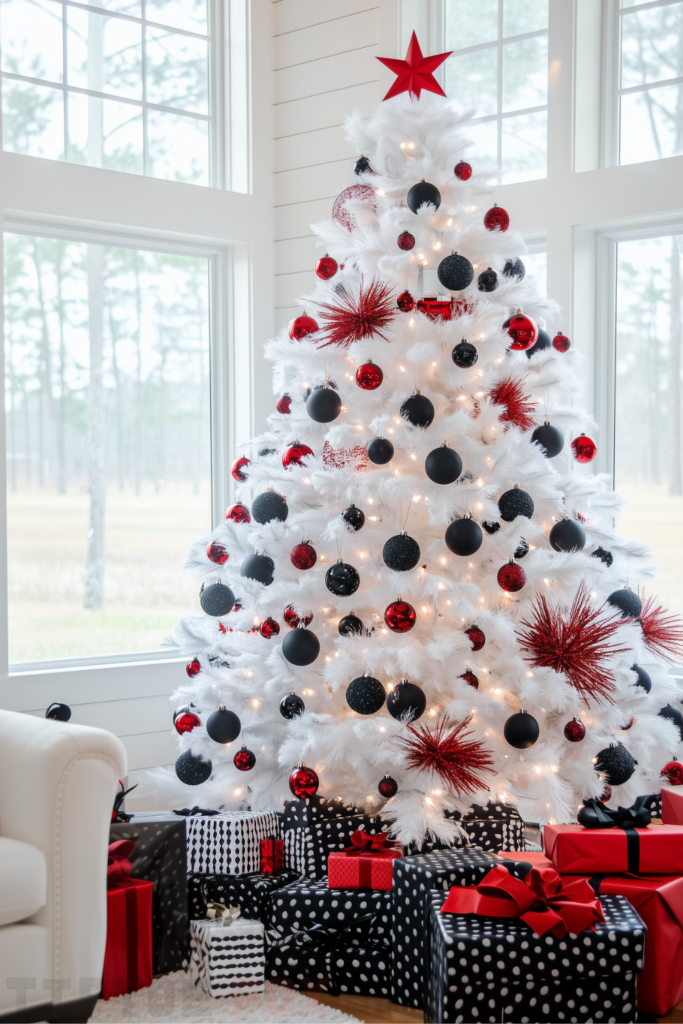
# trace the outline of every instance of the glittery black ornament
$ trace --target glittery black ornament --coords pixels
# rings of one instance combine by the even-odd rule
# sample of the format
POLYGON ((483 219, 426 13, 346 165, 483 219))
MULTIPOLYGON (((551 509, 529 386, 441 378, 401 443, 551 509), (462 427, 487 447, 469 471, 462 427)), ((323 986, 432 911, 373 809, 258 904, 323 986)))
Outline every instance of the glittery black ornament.
POLYGON ((537 720, 525 711, 521 711, 508 718, 504 724, 504 736, 507 743, 518 749, 525 749, 535 744, 540 734, 540 729, 537 720))
POLYGON ((525 266, 520 257, 515 259, 507 259, 503 271, 504 276, 511 278, 515 278, 520 281, 525 277, 525 266))
POLYGON ((351 505, 341 513, 343 520, 356 531, 360 530, 363 526, 365 522, 365 513, 354 505, 351 505))
POLYGON ((275 520, 284 522, 288 516, 288 508, 286 498, 282 495, 272 490, 268 490, 256 496, 252 503, 251 510, 251 514, 254 521, 262 525, 266 524, 271 521, 275 520))
POLYGON ((477 283, 479 292, 493 292, 498 286, 498 275, 491 267, 479 274, 477 283))
POLYGON ((401 719, 403 715, 409 716, 410 722, 419 719, 426 709, 426 696, 421 687, 402 678, 398 685, 387 695, 387 709, 393 718, 401 719))
POLYGON ((643 689, 646 693, 650 692, 652 685, 651 677, 649 675, 645 670, 636 664, 632 664, 631 671, 636 672, 637 678, 635 685, 643 689))
POLYGON ((320 651, 320 644, 316 635, 310 630, 300 626, 295 629, 291 630, 284 639, 282 645, 282 653, 286 660, 292 664, 301 667, 310 665, 316 660, 320 651))
POLYGON ((435 411, 432 403, 427 397, 416 392, 404 401, 400 409, 400 416, 416 427, 428 427, 433 422, 435 411))
POLYGON ((450 522, 445 534, 445 542, 450 551, 457 555, 464 557, 474 554, 481 546, 483 537, 480 525, 471 518, 465 517, 450 522))
POLYGON ((537 341, 529 348, 525 350, 527 357, 529 358, 536 353, 552 347, 552 340, 547 331, 539 327, 537 341))
POLYGON ((475 346, 463 339, 452 349, 452 360, 457 367, 462 368, 469 368, 476 364, 478 357, 478 353, 475 346))
POLYGON ((291 720, 300 716, 305 711, 305 705, 303 699, 293 691, 284 697, 280 703, 279 708, 280 714, 286 719, 291 720))
POLYGON ((470 285, 474 277, 474 270, 469 260, 460 254, 454 253, 442 260, 437 269, 437 274, 439 281, 446 290, 453 291, 462 291, 470 285))
POLYGON ((440 447, 432 450, 428 455, 425 461, 425 471, 430 480, 441 485, 447 485, 456 481, 462 472, 462 461, 458 453, 445 444, 440 447))
POLYGON ((613 554, 602 547, 598 547, 595 551, 591 552, 591 556, 600 559, 608 568, 613 564, 613 554))
POLYGON ((392 460, 394 453, 394 449, 393 445, 389 440, 382 438, 374 438, 367 446, 368 457, 373 464, 384 465, 392 460))
POLYGON ((313 389, 306 402, 306 411, 311 419, 319 423, 330 423, 340 415, 342 403, 337 391, 327 387, 313 389))
POLYGON ((437 187, 423 180, 410 187, 412 188, 408 192, 406 200, 408 208, 417 215, 418 210, 425 204, 431 204, 438 210, 441 203, 441 195, 437 187))
POLYGON ((338 631, 341 636, 345 636, 362 635, 363 631, 363 623, 355 614, 351 613, 342 617, 338 624, 338 631))
POLYGON ((274 564, 273 559, 266 555, 258 554, 253 554, 246 557, 240 566, 240 574, 242 577, 254 580, 268 586, 273 582, 274 574, 274 564))
POLYGON ((373 173, 369 160, 365 156, 361 156, 356 162, 354 169, 354 174, 359 175, 363 173, 373 173))
POLYGON ((615 745, 600 750, 595 759, 595 768, 605 779, 612 786, 620 785, 628 781, 633 774, 637 763, 627 749, 621 745, 615 745))
POLYGON ((663 718, 670 720, 678 729, 680 738, 683 742, 683 715, 679 709, 669 704, 659 710, 658 715, 663 718))
POLYGON ((70 719, 72 714, 71 709, 66 703, 54 702, 48 706, 44 718, 64 722, 68 722, 70 719))
POLYGON ((488 522, 484 521, 482 524, 484 530, 490 535, 497 533, 500 529, 500 523, 496 522, 488 522))
POLYGON ((532 443, 537 443, 546 458, 554 458, 562 451, 564 444, 564 435, 559 429, 546 422, 546 423, 535 428, 531 436, 532 443))
POLYGON ((498 500, 498 505, 501 518, 506 522, 510 522, 519 516, 524 516, 530 519, 533 515, 534 509, 534 504, 530 495, 516 486, 516 487, 504 492, 498 500))
POLYGON ((383 549, 383 559, 388 568, 394 571, 407 571, 413 569, 417 564, 420 558, 420 547, 416 541, 404 532, 388 539, 385 543, 383 549))
POLYGON ((637 594, 627 587, 613 592, 607 597, 607 603, 621 611, 623 618, 637 618, 640 614, 642 610, 642 603, 637 594))
POLYGON ((209 615, 219 617, 228 614, 234 605, 235 600, 233 592, 230 588, 221 582, 218 582, 204 587, 200 592, 200 603, 203 611, 209 615))
POLYGON ((349 596, 355 593, 358 589, 360 582, 360 577, 358 571, 351 565, 339 560, 327 570, 325 578, 325 583, 328 590, 337 596, 349 596))
POLYGON ((187 750, 178 757, 175 763, 175 771, 177 776, 182 783, 192 786, 199 785, 208 780, 212 772, 212 761, 193 754, 191 750, 187 750))
POLYGON ((374 714, 382 708, 385 702, 386 696, 385 688, 381 682, 368 674, 366 674, 353 680, 347 687, 346 696, 347 703, 352 710, 362 715, 374 714))
POLYGON ((556 551, 565 551, 563 552, 583 550, 586 542, 586 532, 580 522, 568 518, 564 518, 553 525, 549 535, 549 541, 552 548, 556 551))
POLYGON ((206 723, 206 731, 209 737, 217 743, 223 744, 234 741, 241 732, 241 723, 239 717, 233 712, 222 706, 208 717, 206 723))

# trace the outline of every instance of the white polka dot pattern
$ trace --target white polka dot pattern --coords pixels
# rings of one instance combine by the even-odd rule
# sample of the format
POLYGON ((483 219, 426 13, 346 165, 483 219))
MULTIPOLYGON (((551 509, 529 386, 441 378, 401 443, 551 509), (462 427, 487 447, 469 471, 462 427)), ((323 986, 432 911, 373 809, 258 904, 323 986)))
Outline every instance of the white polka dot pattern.
POLYGON ((242 916, 248 919, 261 920, 265 923, 271 894, 297 880, 298 876, 293 871, 286 871, 273 875, 205 875, 195 874, 187 877, 189 915, 192 920, 206 919, 207 903, 214 901, 229 906, 239 907, 242 916))
POLYGON ((207 817, 191 816, 187 818, 187 873, 216 874, 250 874, 260 872, 260 840, 280 836, 280 815, 273 812, 249 812, 245 811, 207 817))
POLYGON ((372 914, 373 918, 370 929, 365 931, 365 938, 370 945, 380 941, 389 941, 392 911, 392 892, 386 891, 327 889, 327 878, 317 880, 301 879, 271 894, 266 924, 269 933, 275 932, 282 937, 297 931, 310 929, 312 925, 321 925, 328 929, 339 930, 346 928, 356 919, 372 914))
POLYGON ((240 918, 228 925, 215 921, 191 921, 190 926, 190 942, 191 948, 189 972, 194 985, 214 997, 257 994, 265 990, 265 963, 264 928, 261 922, 240 918))

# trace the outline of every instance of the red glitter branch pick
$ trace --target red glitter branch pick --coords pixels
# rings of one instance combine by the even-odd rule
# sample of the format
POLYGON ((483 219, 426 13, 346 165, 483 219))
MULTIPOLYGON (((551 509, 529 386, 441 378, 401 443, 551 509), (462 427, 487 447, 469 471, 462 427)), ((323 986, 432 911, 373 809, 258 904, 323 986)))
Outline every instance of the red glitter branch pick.
POLYGON ((484 772, 493 772, 491 753, 481 742, 465 739, 473 732, 465 732, 471 721, 471 716, 447 732, 446 720, 441 720, 432 732, 425 726, 407 726, 414 739, 402 739, 400 742, 406 755, 406 766, 410 769, 434 772, 459 795, 476 792, 481 789, 483 784, 480 774, 484 772))
POLYGON ((655 607, 655 598, 647 597, 639 617, 645 644, 651 651, 672 663, 680 663, 683 659, 683 621, 678 615, 670 615, 660 606, 655 607))
POLYGON ((520 631, 516 633, 521 649, 528 653, 524 660, 537 667, 548 667, 565 674, 569 682, 581 695, 587 703, 589 696, 599 703, 603 701, 612 703, 615 686, 613 675, 605 666, 606 660, 617 654, 625 653, 630 649, 607 643, 616 632, 622 622, 621 618, 604 619, 601 615, 601 609, 592 609, 587 588, 582 583, 568 612, 550 604, 543 595, 533 604, 533 622, 522 622, 525 632, 520 631))
POLYGON ((535 413, 537 407, 524 392, 522 382, 510 378, 506 378, 496 384, 489 393, 490 400, 496 405, 504 406, 505 410, 499 417, 502 422, 511 423, 526 431, 536 424, 531 414, 535 413))
POLYGON ((388 286, 374 279, 369 288, 365 289, 362 284, 357 298, 342 287, 338 292, 338 304, 321 304, 319 317, 324 323, 323 336, 326 340, 318 349, 335 344, 346 348, 355 341, 375 336, 388 340, 382 332, 394 319, 396 312, 396 307, 391 290, 388 286))

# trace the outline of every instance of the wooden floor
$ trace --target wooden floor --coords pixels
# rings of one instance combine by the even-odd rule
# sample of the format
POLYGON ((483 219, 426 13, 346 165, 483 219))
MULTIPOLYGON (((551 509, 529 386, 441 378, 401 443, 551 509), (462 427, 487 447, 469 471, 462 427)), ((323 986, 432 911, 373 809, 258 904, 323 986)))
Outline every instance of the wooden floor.
MULTIPOLYGON (((423 1024, 424 1016, 422 1011, 394 1004, 390 1000, 366 996, 351 995, 333 996, 323 993, 307 992, 306 995, 328 1006, 333 1007, 368 1024, 423 1024)), ((679 1018, 670 1018, 676 1021, 683 1020, 683 1016, 679 1018)))

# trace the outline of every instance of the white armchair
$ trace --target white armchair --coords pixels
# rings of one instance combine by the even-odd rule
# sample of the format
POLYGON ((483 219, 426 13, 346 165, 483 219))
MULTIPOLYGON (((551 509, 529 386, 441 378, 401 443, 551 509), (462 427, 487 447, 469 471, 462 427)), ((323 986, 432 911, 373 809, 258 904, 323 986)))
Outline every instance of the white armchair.
POLYGON ((118 781, 126 774, 126 754, 121 741, 106 731, 0 710, 0 1021, 27 1022, 88 1020, 99 994, 106 938, 106 870, 110 817, 118 781))

